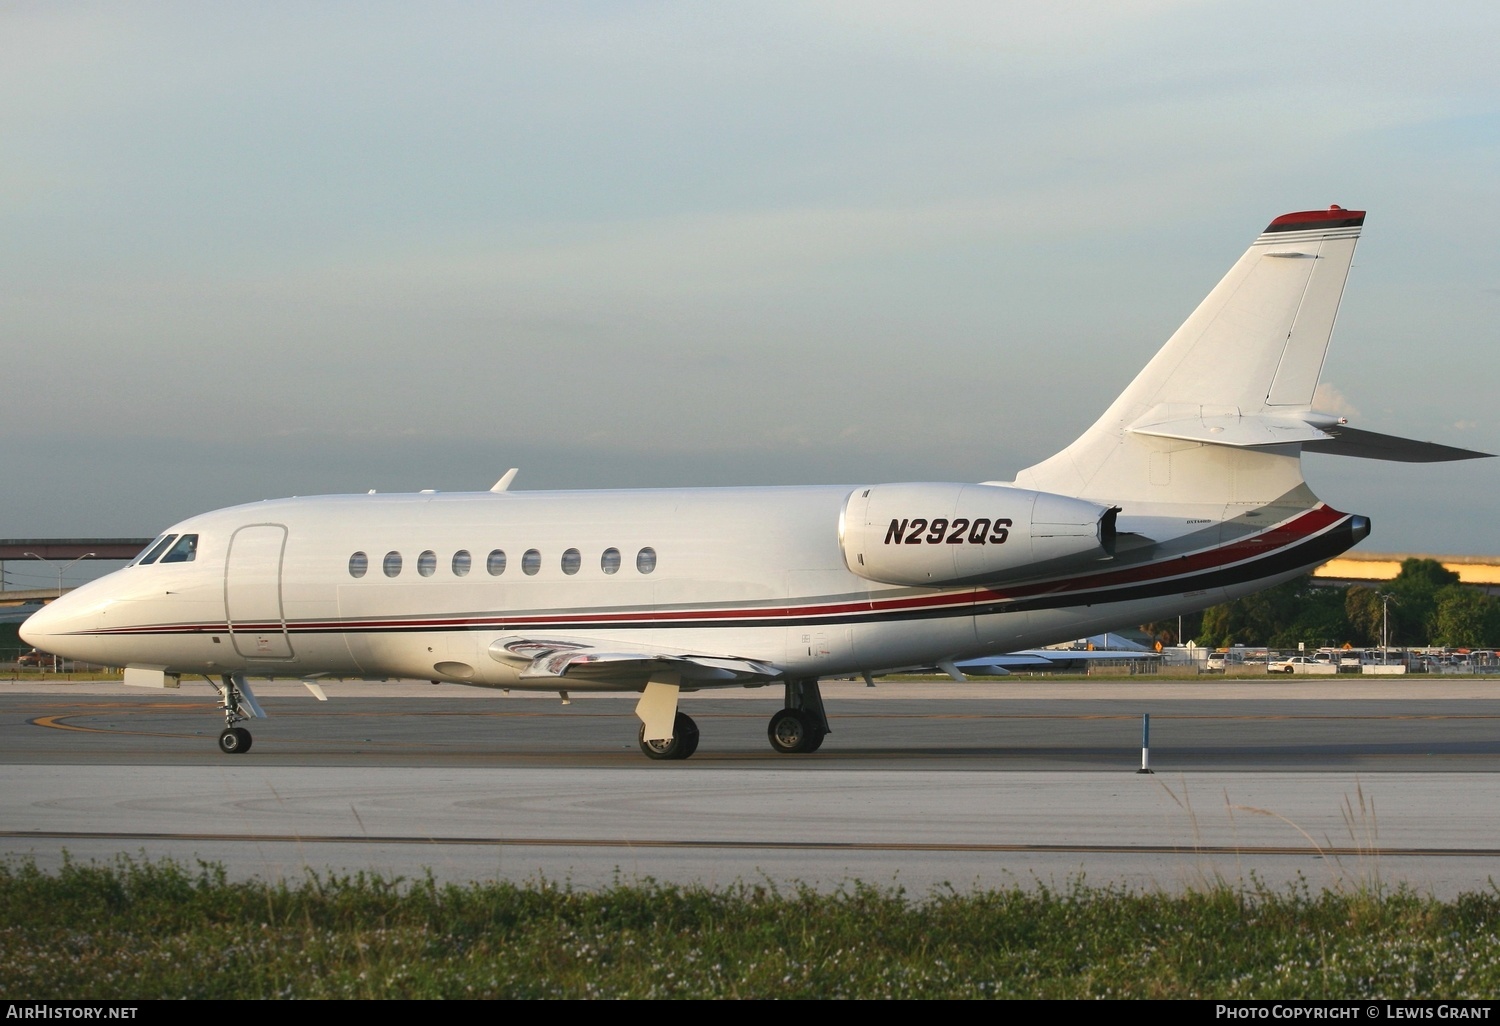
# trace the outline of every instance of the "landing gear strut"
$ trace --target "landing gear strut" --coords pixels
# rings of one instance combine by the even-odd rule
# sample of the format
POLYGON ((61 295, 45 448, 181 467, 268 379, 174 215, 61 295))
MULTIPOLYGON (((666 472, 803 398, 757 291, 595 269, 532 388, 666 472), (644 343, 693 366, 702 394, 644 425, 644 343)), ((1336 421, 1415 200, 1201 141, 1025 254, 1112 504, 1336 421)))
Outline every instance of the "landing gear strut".
POLYGON ((772 716, 766 730, 772 749, 781 754, 809 754, 818 750, 827 734, 831 733, 816 679, 788 681, 785 686, 785 707, 772 716))
POLYGON ((219 691, 225 718, 225 728, 218 738, 219 749, 226 754, 242 754, 250 750, 253 740, 249 731, 235 725, 241 721, 265 716, 249 687, 242 673, 225 674, 217 681, 210 680, 219 691))

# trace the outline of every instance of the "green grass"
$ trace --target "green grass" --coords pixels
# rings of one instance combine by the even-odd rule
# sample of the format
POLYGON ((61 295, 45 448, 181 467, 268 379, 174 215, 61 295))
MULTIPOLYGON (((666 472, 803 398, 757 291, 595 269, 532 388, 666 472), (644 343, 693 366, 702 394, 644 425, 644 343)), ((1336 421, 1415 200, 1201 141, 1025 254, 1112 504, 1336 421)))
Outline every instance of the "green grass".
POLYGON ((443 885, 368 877, 310 878, 296 885, 229 882, 221 867, 121 859, 111 866, 68 864, 52 875, 26 863, 0 867, 0 990, 7 998, 552 997, 658 998, 879 997, 1491 998, 1500 988, 1500 893, 1475 894, 1445 903, 1407 891, 1282 892, 1221 886, 1187 894, 1137 893, 1083 886, 936 894, 922 899, 856 884, 835 894, 748 884, 719 890, 649 884, 585 891, 548 884, 443 885))

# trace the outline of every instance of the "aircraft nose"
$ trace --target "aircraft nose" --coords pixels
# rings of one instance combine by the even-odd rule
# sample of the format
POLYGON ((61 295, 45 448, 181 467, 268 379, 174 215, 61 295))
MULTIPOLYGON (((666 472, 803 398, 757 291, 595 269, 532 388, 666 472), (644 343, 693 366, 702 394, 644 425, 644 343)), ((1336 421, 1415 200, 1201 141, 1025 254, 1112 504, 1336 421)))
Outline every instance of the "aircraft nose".
POLYGON ((24 643, 43 650, 52 633, 56 617, 50 604, 30 615, 19 627, 19 635, 24 643))
POLYGON ((70 597, 64 596, 54 600, 30 616, 20 625, 19 634, 24 643, 47 652, 66 656, 67 638, 79 625, 77 603, 70 601, 70 597))

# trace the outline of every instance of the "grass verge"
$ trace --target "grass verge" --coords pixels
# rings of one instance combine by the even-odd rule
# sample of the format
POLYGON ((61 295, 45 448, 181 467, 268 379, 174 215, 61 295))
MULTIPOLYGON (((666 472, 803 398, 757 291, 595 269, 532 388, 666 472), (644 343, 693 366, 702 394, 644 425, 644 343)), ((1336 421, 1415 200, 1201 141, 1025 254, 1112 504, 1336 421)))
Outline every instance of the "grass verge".
POLYGON ((616 998, 1084 998, 1491 998, 1500 988, 1500 893, 1470 894, 1446 903, 1405 890, 1349 892, 1218 887, 1174 895, 1075 886, 910 896, 857 884, 834 894, 749 884, 716 890, 646 883, 586 892, 548 883, 451 885, 366 876, 309 878, 299 883, 230 882, 221 866, 120 860, 108 865, 68 863, 50 875, 25 862, 0 868, 0 992, 16 999, 597 997, 616 998))

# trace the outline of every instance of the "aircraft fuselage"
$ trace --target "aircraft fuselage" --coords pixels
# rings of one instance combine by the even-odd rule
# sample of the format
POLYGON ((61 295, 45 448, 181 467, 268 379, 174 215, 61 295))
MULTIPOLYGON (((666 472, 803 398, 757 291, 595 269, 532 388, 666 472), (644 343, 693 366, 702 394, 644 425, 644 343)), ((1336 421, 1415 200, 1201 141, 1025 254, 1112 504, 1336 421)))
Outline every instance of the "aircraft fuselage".
MULTIPOLYGON (((412 677, 512 688, 589 690, 609 683, 524 679, 516 663, 493 657, 492 646, 506 638, 535 636, 753 660, 782 668, 788 677, 818 677, 935 664, 1075 638, 1099 629, 1213 604, 1312 566, 1356 541, 1357 521, 1321 505, 1278 508, 1270 522, 1228 531, 1221 522, 1193 516, 1121 517, 1123 528, 1146 518, 1155 537, 1147 549, 1081 561, 1067 573, 1033 574, 1006 586, 911 587, 872 582, 849 569, 840 532, 849 486, 326 496, 268 501, 208 513, 176 524, 163 538, 194 538, 191 560, 140 562, 70 594, 65 626, 43 612, 26 626, 38 645, 84 661, 157 667, 168 673, 218 675, 238 670, 278 676, 412 677)), ((996 506, 993 521, 1022 521, 1017 510, 996 506)))

